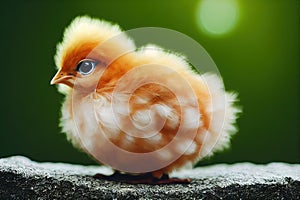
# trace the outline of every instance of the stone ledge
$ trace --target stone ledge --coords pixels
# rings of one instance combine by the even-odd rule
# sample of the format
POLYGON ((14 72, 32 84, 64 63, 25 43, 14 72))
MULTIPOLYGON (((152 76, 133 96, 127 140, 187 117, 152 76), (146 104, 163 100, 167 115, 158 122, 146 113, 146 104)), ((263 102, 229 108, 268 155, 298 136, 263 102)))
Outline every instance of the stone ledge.
POLYGON ((16 156, 12 157, 0 159, 0 199, 300 199, 300 164, 273 163, 266 165, 257 165, 249 163, 240 163, 231 165, 221 164, 173 173, 173 175, 179 177, 188 177, 192 178, 192 182, 187 185, 146 185, 142 184, 134 185, 107 181, 97 180, 90 176, 99 173, 110 174, 111 170, 105 167, 75 165, 60 163, 38 163, 21 156, 16 156))

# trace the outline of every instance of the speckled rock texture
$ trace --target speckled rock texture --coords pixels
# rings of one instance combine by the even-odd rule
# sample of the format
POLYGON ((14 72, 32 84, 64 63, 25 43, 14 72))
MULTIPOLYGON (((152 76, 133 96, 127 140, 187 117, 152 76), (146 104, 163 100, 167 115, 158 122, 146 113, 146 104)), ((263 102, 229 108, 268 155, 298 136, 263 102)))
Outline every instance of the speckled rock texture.
POLYGON ((0 199, 129 199, 201 199, 290 199, 300 199, 300 164, 273 163, 266 165, 257 165, 249 163, 241 163, 230 165, 221 164, 177 172, 171 175, 179 177, 188 177, 192 178, 191 184, 155 185, 150 185, 140 184, 134 185, 110 181, 98 180, 91 176, 97 173, 109 174, 113 172, 107 167, 73 165, 61 163, 38 163, 21 156, 12 157, 0 159, 0 199))

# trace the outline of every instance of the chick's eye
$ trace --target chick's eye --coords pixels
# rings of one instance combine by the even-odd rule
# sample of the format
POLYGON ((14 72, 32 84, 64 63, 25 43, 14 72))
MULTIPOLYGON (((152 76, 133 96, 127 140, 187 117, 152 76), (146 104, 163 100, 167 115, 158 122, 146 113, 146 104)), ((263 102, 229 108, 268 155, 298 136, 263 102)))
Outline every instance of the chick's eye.
POLYGON ((97 62, 92 60, 83 60, 79 62, 76 69, 80 74, 85 75, 91 74, 94 70, 97 64, 97 62))

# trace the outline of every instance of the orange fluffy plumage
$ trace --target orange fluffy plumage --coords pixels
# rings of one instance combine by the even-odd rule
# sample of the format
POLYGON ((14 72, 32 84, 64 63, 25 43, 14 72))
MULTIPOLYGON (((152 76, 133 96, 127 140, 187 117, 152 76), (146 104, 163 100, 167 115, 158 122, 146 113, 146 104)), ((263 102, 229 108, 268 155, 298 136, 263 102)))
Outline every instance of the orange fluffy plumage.
POLYGON ((132 183, 156 183, 187 182, 187 180, 172 178, 168 178, 168 174, 177 169, 193 164, 202 158, 211 155, 217 150, 221 150, 229 145, 230 136, 236 131, 234 124, 239 110, 233 106, 236 96, 232 93, 226 93, 218 76, 210 74, 195 74, 182 56, 168 52, 157 46, 151 45, 136 49, 134 42, 116 25, 103 21, 86 17, 77 17, 66 30, 62 41, 57 47, 55 61, 58 71, 52 80, 50 84, 59 84, 59 90, 66 95, 62 108, 61 126, 67 137, 73 144, 93 157, 99 162, 110 166, 118 172, 110 177, 132 183))

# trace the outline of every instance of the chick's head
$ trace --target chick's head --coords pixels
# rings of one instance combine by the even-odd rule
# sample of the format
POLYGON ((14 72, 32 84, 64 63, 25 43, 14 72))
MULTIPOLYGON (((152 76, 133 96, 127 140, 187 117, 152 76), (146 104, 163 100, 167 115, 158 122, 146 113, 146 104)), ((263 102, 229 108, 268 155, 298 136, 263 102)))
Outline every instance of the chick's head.
POLYGON ((71 87, 73 87, 76 80, 76 86, 82 88, 86 91, 93 90, 97 84, 101 75, 109 65, 109 64, 122 55, 135 50, 134 42, 126 36, 124 32, 122 32, 118 25, 114 25, 106 21, 95 19, 85 16, 75 18, 65 30, 62 42, 57 45, 57 51, 55 57, 55 63, 58 69, 58 71, 51 81, 51 84, 57 84, 61 83, 71 87))

